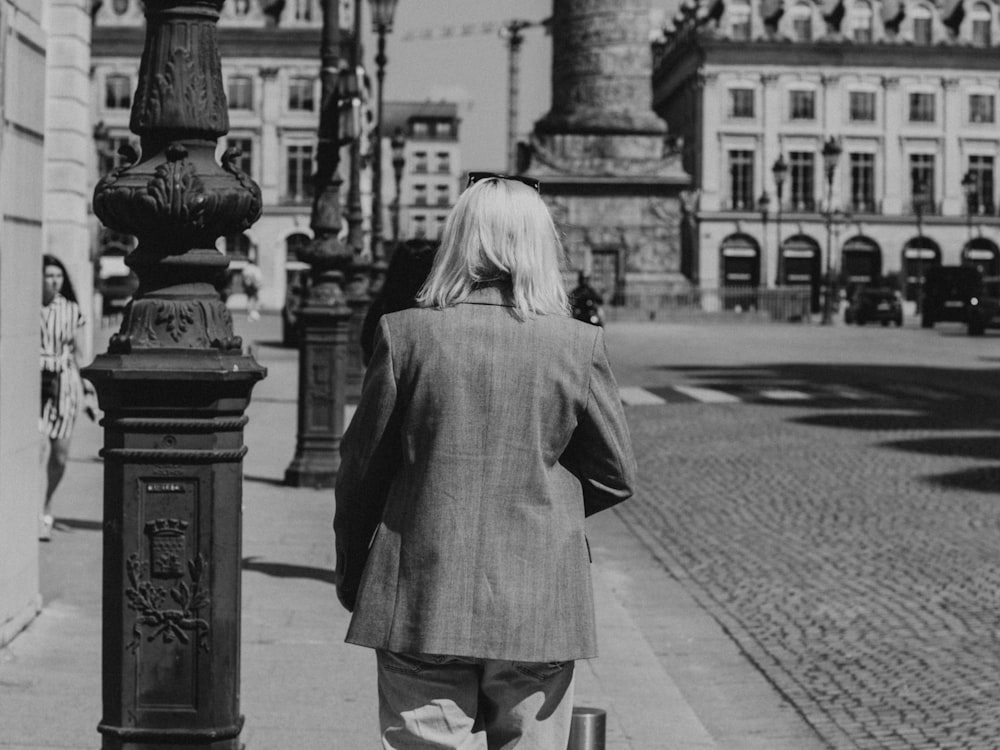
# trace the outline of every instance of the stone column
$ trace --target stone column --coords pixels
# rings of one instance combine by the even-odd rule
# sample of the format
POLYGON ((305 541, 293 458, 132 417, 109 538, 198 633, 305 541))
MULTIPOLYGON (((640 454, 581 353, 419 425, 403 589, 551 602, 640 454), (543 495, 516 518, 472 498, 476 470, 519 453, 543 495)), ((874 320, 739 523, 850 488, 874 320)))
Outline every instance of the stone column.
POLYGON ((108 349, 83 373, 96 385, 104 418, 103 717, 99 725, 103 750, 239 749, 240 617, 242 468, 244 415, 253 385, 266 374, 233 335, 232 320, 213 284, 229 263, 213 246, 219 236, 244 232, 261 214, 260 190, 234 163, 235 152, 227 151, 220 166, 213 158, 217 140, 228 131, 227 109, 216 42, 216 27, 223 0, 146 0, 147 30, 130 128, 141 138, 142 158, 102 178, 95 191, 94 212, 108 228, 138 236, 138 245, 126 261, 139 277, 140 287, 108 349))

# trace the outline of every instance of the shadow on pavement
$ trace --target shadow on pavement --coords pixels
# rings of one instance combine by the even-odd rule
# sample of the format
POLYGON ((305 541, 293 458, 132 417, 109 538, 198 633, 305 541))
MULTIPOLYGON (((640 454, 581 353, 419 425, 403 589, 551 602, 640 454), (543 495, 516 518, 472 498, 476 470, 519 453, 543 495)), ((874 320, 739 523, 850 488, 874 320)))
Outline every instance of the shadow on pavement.
POLYGON ((1000 493, 1000 465, 974 467, 951 473, 926 477, 922 478, 931 484, 948 489, 957 489, 991 493, 1000 493))
POLYGON ((56 529, 69 530, 94 531, 99 532, 103 531, 103 522, 99 521, 56 517, 54 526, 56 529))
POLYGON ((253 482, 278 487, 286 487, 284 480, 280 478, 259 476, 255 475, 244 474, 243 478, 245 482, 253 482))
POLYGON ((254 557, 245 557, 242 562, 242 570, 247 571, 257 572, 270 576, 280 578, 295 578, 310 579, 334 585, 334 570, 293 564, 259 561, 254 557))

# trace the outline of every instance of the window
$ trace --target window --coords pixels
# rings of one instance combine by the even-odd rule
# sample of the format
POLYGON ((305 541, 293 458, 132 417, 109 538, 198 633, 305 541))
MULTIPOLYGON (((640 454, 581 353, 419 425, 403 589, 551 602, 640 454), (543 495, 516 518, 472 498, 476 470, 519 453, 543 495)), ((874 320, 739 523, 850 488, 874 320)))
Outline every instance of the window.
POLYGON ((227 235, 224 240, 225 244, 225 254, 231 259, 251 261, 252 244, 249 238, 244 234, 227 235))
POLYGON ((790 93, 790 118, 794 120, 811 120, 815 119, 815 91, 793 90, 790 93))
POLYGON ((436 205, 441 206, 450 206, 450 193, 448 185, 436 185, 436 205))
POLYGON ((730 186, 730 207, 735 210, 753 210, 755 206, 753 197, 754 157, 754 152, 749 150, 731 150, 728 152, 729 162, 730 186))
POLYGON ((455 135, 455 123, 451 120, 441 120, 436 122, 435 132, 438 137, 450 137, 455 135))
POLYGON ((413 226, 413 236, 418 239, 427 237, 427 221, 425 216, 418 216, 412 216, 413 226))
POLYGON ((911 92, 909 95, 909 120, 912 122, 934 122, 935 118, 935 97, 933 93, 925 92, 911 92))
POLYGON ((310 21, 312 18, 312 0, 294 0, 294 16, 296 21, 310 21))
POLYGON ((437 171, 441 174, 450 174, 451 170, 451 164, 450 153, 446 152, 439 152, 436 154, 437 160, 437 171))
POLYGON ((730 35, 732 39, 745 41, 751 39, 751 8, 748 0, 735 0, 731 4, 729 9, 730 35))
POLYGON ((794 39, 798 41, 812 41, 813 36, 812 29, 812 11, 811 6, 805 3, 797 3, 792 10, 792 26, 794 39))
POLYGON ((246 76, 234 76, 229 79, 228 96, 229 109, 240 110, 253 110, 253 83, 252 79, 246 76))
POLYGON ((789 169, 791 210, 798 211, 815 211, 815 154, 810 151, 791 151, 789 155, 789 169))
POLYGON ((874 153, 851 153, 849 159, 852 210, 856 212, 864 212, 871 213, 875 212, 875 172, 874 153))
POLYGON ((130 79, 127 75, 113 74, 106 77, 105 84, 105 106, 109 109, 128 109, 131 105, 131 88, 130 79))
POLYGON ((968 199, 968 210, 974 214, 995 214, 994 197, 994 156, 969 156, 969 172, 974 180, 975 190, 968 199))
POLYGON ((974 123, 993 123, 995 120, 995 111, 994 96, 987 94, 971 94, 969 97, 969 122, 974 123))
POLYGON ((418 151, 413 153, 413 172, 418 173, 428 173, 428 156, 427 152, 422 151, 418 151))
POLYGON ((754 118, 754 90, 749 88, 734 88, 729 90, 729 107, 728 116, 731 118, 754 118))
POLYGON ((314 93, 314 83, 313 79, 305 77, 292 77, 289 82, 289 109, 297 111, 314 111, 315 106, 314 93))
POLYGON ((851 122, 874 122, 876 119, 876 97, 875 92, 869 91, 852 91, 849 95, 849 114, 851 122))
POLYGON ((971 30, 972 44, 979 46, 990 46, 992 39, 992 14, 989 6, 984 3, 977 3, 972 7, 971 18, 972 27, 971 30))
POLYGON ((872 7, 867 0, 860 0, 853 5, 850 13, 852 38, 856 42, 871 42, 873 39, 873 14, 872 7))
POLYGON ((250 8, 249 0, 237 0, 234 4, 234 12, 236 16, 241 17, 248 15, 250 8))
POLYGON ((303 257, 301 253, 306 250, 311 240, 307 234, 297 233, 289 236, 285 239, 286 251, 286 261, 301 261, 303 257))
POLYGON ((238 148, 241 152, 239 157, 234 161, 234 165, 249 176, 253 175, 252 168, 253 142, 251 138, 228 138, 228 146, 238 148))
POLYGON ((933 213, 935 204, 934 197, 934 186, 935 158, 933 154, 910 154, 911 197, 913 210, 925 213, 933 213))
POLYGON ((112 4, 112 8, 114 13, 120 16, 125 14, 128 10, 129 4, 128 0, 113 0, 112 4))
POLYGON ((287 169, 286 200, 296 202, 301 202, 312 198, 313 194, 312 174, 313 170, 313 146, 306 144, 288 145, 286 164, 287 169))
POLYGON ((438 240, 441 238, 443 233, 445 224, 447 219, 447 215, 437 215, 435 218, 435 236, 438 240))
POLYGON ((413 184, 414 204, 418 206, 427 206, 427 186, 423 184, 413 184))
POLYGON ((925 5, 918 5, 912 11, 913 27, 913 41, 918 44, 931 44, 932 40, 932 11, 925 5))
POLYGON ((412 136, 425 138, 429 136, 430 132, 429 123, 426 121, 414 121, 411 126, 412 136))

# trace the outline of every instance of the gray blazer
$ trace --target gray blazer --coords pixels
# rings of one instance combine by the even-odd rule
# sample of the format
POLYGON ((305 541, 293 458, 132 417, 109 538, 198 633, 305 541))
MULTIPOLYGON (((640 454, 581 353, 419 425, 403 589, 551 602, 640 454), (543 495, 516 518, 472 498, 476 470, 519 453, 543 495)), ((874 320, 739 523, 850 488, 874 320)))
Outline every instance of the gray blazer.
POLYGON ((555 314, 518 322, 497 287, 475 290, 467 302, 447 309, 412 309, 382 317, 358 408, 342 441, 335 516, 338 593, 349 608, 357 591, 347 642, 404 653, 427 653, 523 661, 559 661, 596 656, 595 622, 584 517, 626 500, 633 493, 636 465, 617 386, 608 363, 602 329, 555 314))

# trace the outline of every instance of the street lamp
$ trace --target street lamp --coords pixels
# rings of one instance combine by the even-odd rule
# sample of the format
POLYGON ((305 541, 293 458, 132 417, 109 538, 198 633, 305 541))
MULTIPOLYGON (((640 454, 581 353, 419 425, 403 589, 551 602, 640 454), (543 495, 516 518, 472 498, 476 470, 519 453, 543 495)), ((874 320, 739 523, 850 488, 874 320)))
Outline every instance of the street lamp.
POLYGON ((392 31, 394 14, 398 0, 369 0, 372 17, 372 27, 378 38, 377 54, 375 58, 378 87, 376 119, 373 130, 372 221, 372 251, 373 261, 383 260, 382 211, 382 136, 385 67, 387 62, 385 51, 385 36, 392 31))
POLYGON ((972 237, 972 221, 973 205, 976 200, 978 192, 978 180, 976 175, 970 170, 966 172, 961 181, 961 184, 966 200, 967 227, 970 241, 972 237))
POLYGON ((758 199, 758 209, 761 213, 762 233, 761 258, 762 274, 764 278, 764 284, 765 290, 768 286, 768 260, 767 237, 767 226, 768 216, 771 200, 766 190, 764 190, 758 199))
POLYGON ((392 226, 394 243, 398 243, 400 231, 401 183, 405 161, 405 146, 406 142, 404 133, 401 128, 396 128, 391 140, 392 162, 395 184, 395 192, 392 210, 392 226))
POLYGON ((830 136, 824 144, 822 154, 827 185, 827 204, 826 219, 827 241, 826 266, 826 289, 821 324, 826 325, 832 324, 832 310, 834 287, 832 264, 832 216, 833 184, 835 172, 842 148, 836 138, 830 136))
POLYGON ((778 259, 776 284, 781 286, 784 282, 784 261, 782 249, 781 224, 782 215, 783 189, 784 184, 788 171, 788 164, 783 160, 783 156, 779 154, 779 156, 772 166, 772 173, 774 178, 777 200, 777 211, 776 222, 777 244, 778 259))

